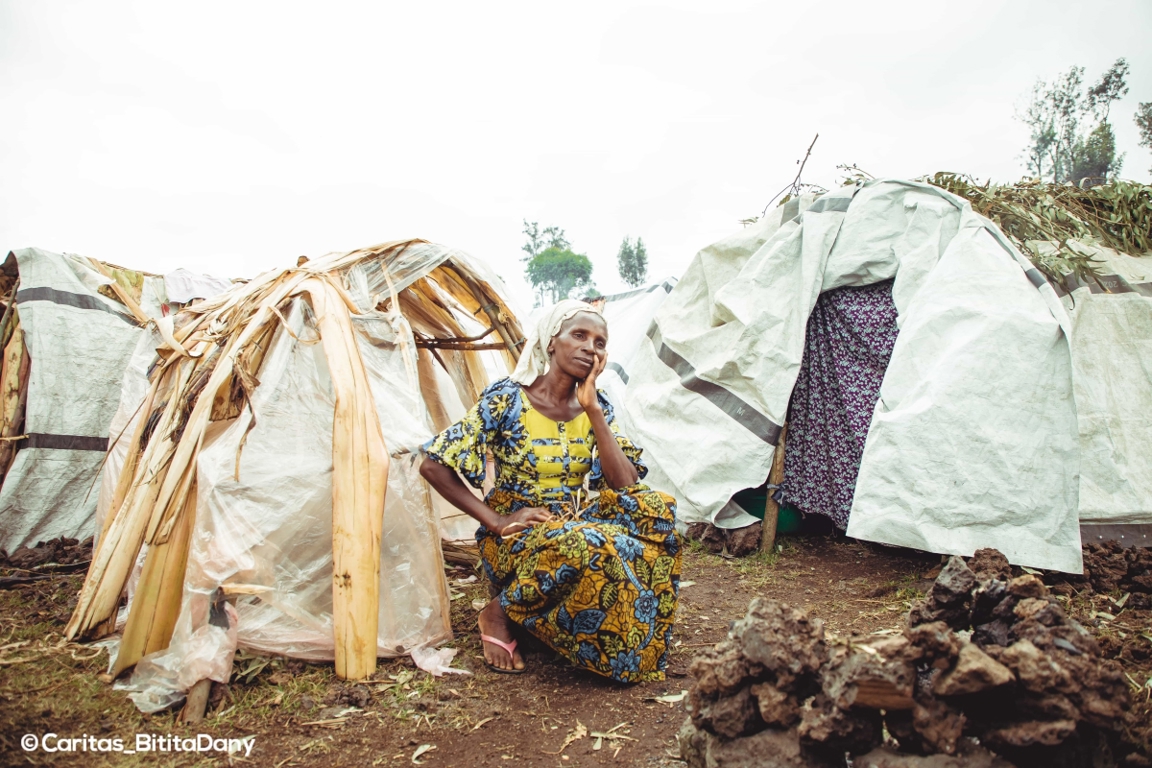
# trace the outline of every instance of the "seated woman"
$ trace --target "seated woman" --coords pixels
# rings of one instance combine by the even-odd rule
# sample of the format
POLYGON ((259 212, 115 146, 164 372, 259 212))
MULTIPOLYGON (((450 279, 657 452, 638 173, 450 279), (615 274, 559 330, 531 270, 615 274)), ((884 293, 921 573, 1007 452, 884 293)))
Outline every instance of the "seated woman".
POLYGON ((567 300, 556 305, 530 335, 514 374, 489 386, 467 416, 426 444, 421 474, 445 499, 480 522, 477 538, 485 573, 499 593, 480 613, 479 624, 487 666, 498 673, 518 674, 526 669, 512 634, 512 623, 519 624, 574 664, 620 682, 663 681, 676 608, 680 568, 680 539, 675 530, 675 499, 639 483, 647 471, 638 448, 619 432, 611 405, 595 381, 606 365, 607 325, 598 310, 587 303, 567 300), (493 455, 496 471, 495 485, 482 502, 462 483, 457 471, 476 489, 485 481, 486 453, 493 455), (600 492, 589 502, 585 488, 600 492))

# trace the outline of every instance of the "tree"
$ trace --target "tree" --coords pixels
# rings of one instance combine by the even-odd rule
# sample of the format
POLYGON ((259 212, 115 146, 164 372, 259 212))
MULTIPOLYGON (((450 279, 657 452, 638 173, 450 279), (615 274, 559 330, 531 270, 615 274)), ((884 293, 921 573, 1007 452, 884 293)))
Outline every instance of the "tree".
POLYGON ((1047 159, 1051 156, 1056 140, 1055 121, 1050 101, 1047 97, 1046 85, 1041 81, 1037 81, 1032 90, 1032 99, 1023 115, 1018 115, 1018 119, 1031 128, 1030 145, 1025 149, 1026 169, 1034 174, 1036 178, 1043 178, 1047 159))
POLYGON ((1129 72, 1129 66, 1124 58, 1119 58, 1110 69, 1106 71, 1099 82, 1090 89, 1087 94, 1087 106, 1094 114, 1100 123, 1107 123, 1109 115, 1111 103, 1118 100, 1128 93, 1129 89, 1124 80, 1129 72))
POLYGON ((1078 147, 1073 166, 1069 178, 1074 181, 1087 178, 1094 179, 1105 179, 1118 173, 1122 165, 1123 155, 1117 157, 1115 149, 1115 136, 1109 123, 1101 122, 1078 147))
POLYGON ((1030 128, 1030 143, 1024 151, 1026 168, 1040 178, 1049 172, 1054 182, 1077 181, 1087 177, 1106 178, 1118 173, 1122 159, 1115 154, 1115 138, 1108 120, 1111 104, 1129 91, 1125 81, 1129 68, 1126 59, 1120 58, 1104 73, 1099 81, 1087 90, 1083 90, 1083 67, 1074 66, 1049 84, 1039 79, 1032 90, 1030 103, 1018 118, 1030 128), (1090 117, 1095 119, 1095 125, 1089 129, 1090 117))
POLYGON ((538 305, 547 298, 553 303, 567 297, 575 291, 594 289, 591 279, 593 265, 586 255, 576 254, 566 248, 549 247, 529 259, 526 269, 526 273, 531 284, 536 288, 538 305))
POLYGON ((563 230, 554 226, 550 226, 540 231, 537 221, 529 223, 525 218, 523 222, 527 242, 521 247, 527 254, 521 261, 529 261, 548 248, 556 248, 562 250, 569 248, 570 244, 566 238, 563 230))
MULTIPOLYGON (((1134 119, 1140 132, 1140 137, 1139 145, 1152 150, 1152 102, 1140 103, 1134 119)), ((1152 167, 1148 170, 1152 174, 1152 167)))
POLYGON ((647 276, 647 258, 646 249, 640 237, 633 245, 629 237, 625 235, 617 255, 618 267, 618 272, 622 280, 631 287, 638 287, 646 282, 647 276))

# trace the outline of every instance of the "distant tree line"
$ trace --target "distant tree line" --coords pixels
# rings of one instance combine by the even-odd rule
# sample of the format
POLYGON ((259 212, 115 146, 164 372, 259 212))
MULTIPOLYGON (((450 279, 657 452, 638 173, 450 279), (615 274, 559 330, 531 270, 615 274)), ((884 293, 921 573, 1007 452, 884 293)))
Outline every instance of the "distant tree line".
MULTIPOLYGON (((1126 82, 1130 67, 1124 58, 1120 58, 1093 84, 1085 89, 1084 67, 1075 66, 1049 83, 1039 79, 1034 85, 1027 106, 1018 118, 1030 128, 1029 143, 1024 152, 1026 169, 1039 179, 1049 178, 1056 183, 1089 181, 1099 183, 1115 178, 1122 167, 1124 155, 1116 152, 1115 134, 1109 121, 1111 106, 1130 91, 1126 82)), ((1152 103, 1141 103, 1134 119, 1142 135, 1140 145, 1152 148, 1152 103)))
MULTIPOLYGON (((530 222, 524 219, 523 230, 526 240, 523 246, 526 277, 535 290, 535 302, 537 306, 567 298, 593 298, 601 295, 592 279, 593 264, 587 256, 573 251, 563 229, 556 226, 549 226, 541 229, 538 222, 530 222)), ((634 287, 642 286, 647 280, 647 251, 642 239, 638 236, 634 242, 626 235, 617 255, 618 274, 627 285, 634 287)))

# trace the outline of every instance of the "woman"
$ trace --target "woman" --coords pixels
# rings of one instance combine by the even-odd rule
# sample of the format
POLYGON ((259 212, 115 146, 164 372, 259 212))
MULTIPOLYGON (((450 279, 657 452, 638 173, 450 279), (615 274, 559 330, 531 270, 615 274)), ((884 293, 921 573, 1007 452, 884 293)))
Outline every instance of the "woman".
POLYGON ((484 571, 499 593, 480 613, 479 623, 486 664, 497 673, 518 674, 526 669, 511 629, 517 623, 578 666, 622 682, 663 681, 676 606, 681 561, 673 499, 638 482, 648 471, 640 458, 641 450, 618 432, 611 404, 595 383, 606 364, 607 326, 599 310, 583 302, 566 300, 552 308, 529 337, 513 376, 490 385, 466 417, 426 444, 421 474, 444 498, 481 523, 477 535, 484 571), (482 502, 462 483, 457 471, 476 489, 484 482, 488 452, 495 460, 495 486, 482 502), (586 489, 600 494, 591 502, 586 489))

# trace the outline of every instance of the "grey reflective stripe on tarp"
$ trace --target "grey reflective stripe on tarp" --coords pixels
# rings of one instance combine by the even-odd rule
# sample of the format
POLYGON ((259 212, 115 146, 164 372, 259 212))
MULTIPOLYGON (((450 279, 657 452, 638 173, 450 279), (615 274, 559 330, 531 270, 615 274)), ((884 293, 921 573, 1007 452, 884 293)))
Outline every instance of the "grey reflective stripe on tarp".
POLYGON ((658 326, 654 322, 650 327, 647 335, 651 339, 658 358, 679 376, 681 385, 686 389, 702 396, 766 443, 777 446, 782 427, 776 424, 737 396, 720 385, 699 378, 690 363, 663 343, 658 326))
POLYGON ((786 203, 783 207, 781 222, 782 225, 796 219, 799 214, 799 198, 793 198, 786 203))
POLYGON ((91 310, 99 310, 112 315, 132 325, 139 325, 134 318, 118 312, 104 304, 93 296, 62 291, 48 287, 37 287, 18 290, 17 295, 17 304, 35 301, 46 301, 62 305, 91 310))
POLYGON ((806 213, 837 212, 847 212, 853 198, 849 197, 839 197, 833 198, 825 197, 821 197, 814 202, 806 211, 806 213))
POLYGON ((1082 281, 1073 273, 1069 273, 1064 280, 1066 289, 1069 293, 1086 286, 1092 294, 1110 294, 1137 293, 1146 297, 1152 297, 1152 283, 1144 283, 1130 284, 1122 277, 1118 275, 1104 275, 1095 280, 1082 281))
POLYGON ((624 368, 617 363, 613 362, 609 362, 606 366, 606 368, 615 372, 626 386, 628 382, 629 378, 624 368))
POLYGON ((624 300, 642 294, 651 293, 661 288, 663 288, 666 293, 670 293, 675 285, 667 280, 662 283, 653 285, 646 288, 640 288, 622 293, 604 297, 605 303, 610 302, 624 300))
POLYGON ((1038 289, 1048 282, 1043 275, 1038 269, 1033 268, 1026 271, 1026 275, 1034 287, 1038 289))
POLYGON ((70 450, 81 450, 107 452, 109 439, 105 437, 100 437, 48 434, 41 433, 30 433, 20 446, 24 448, 32 448, 70 450))

